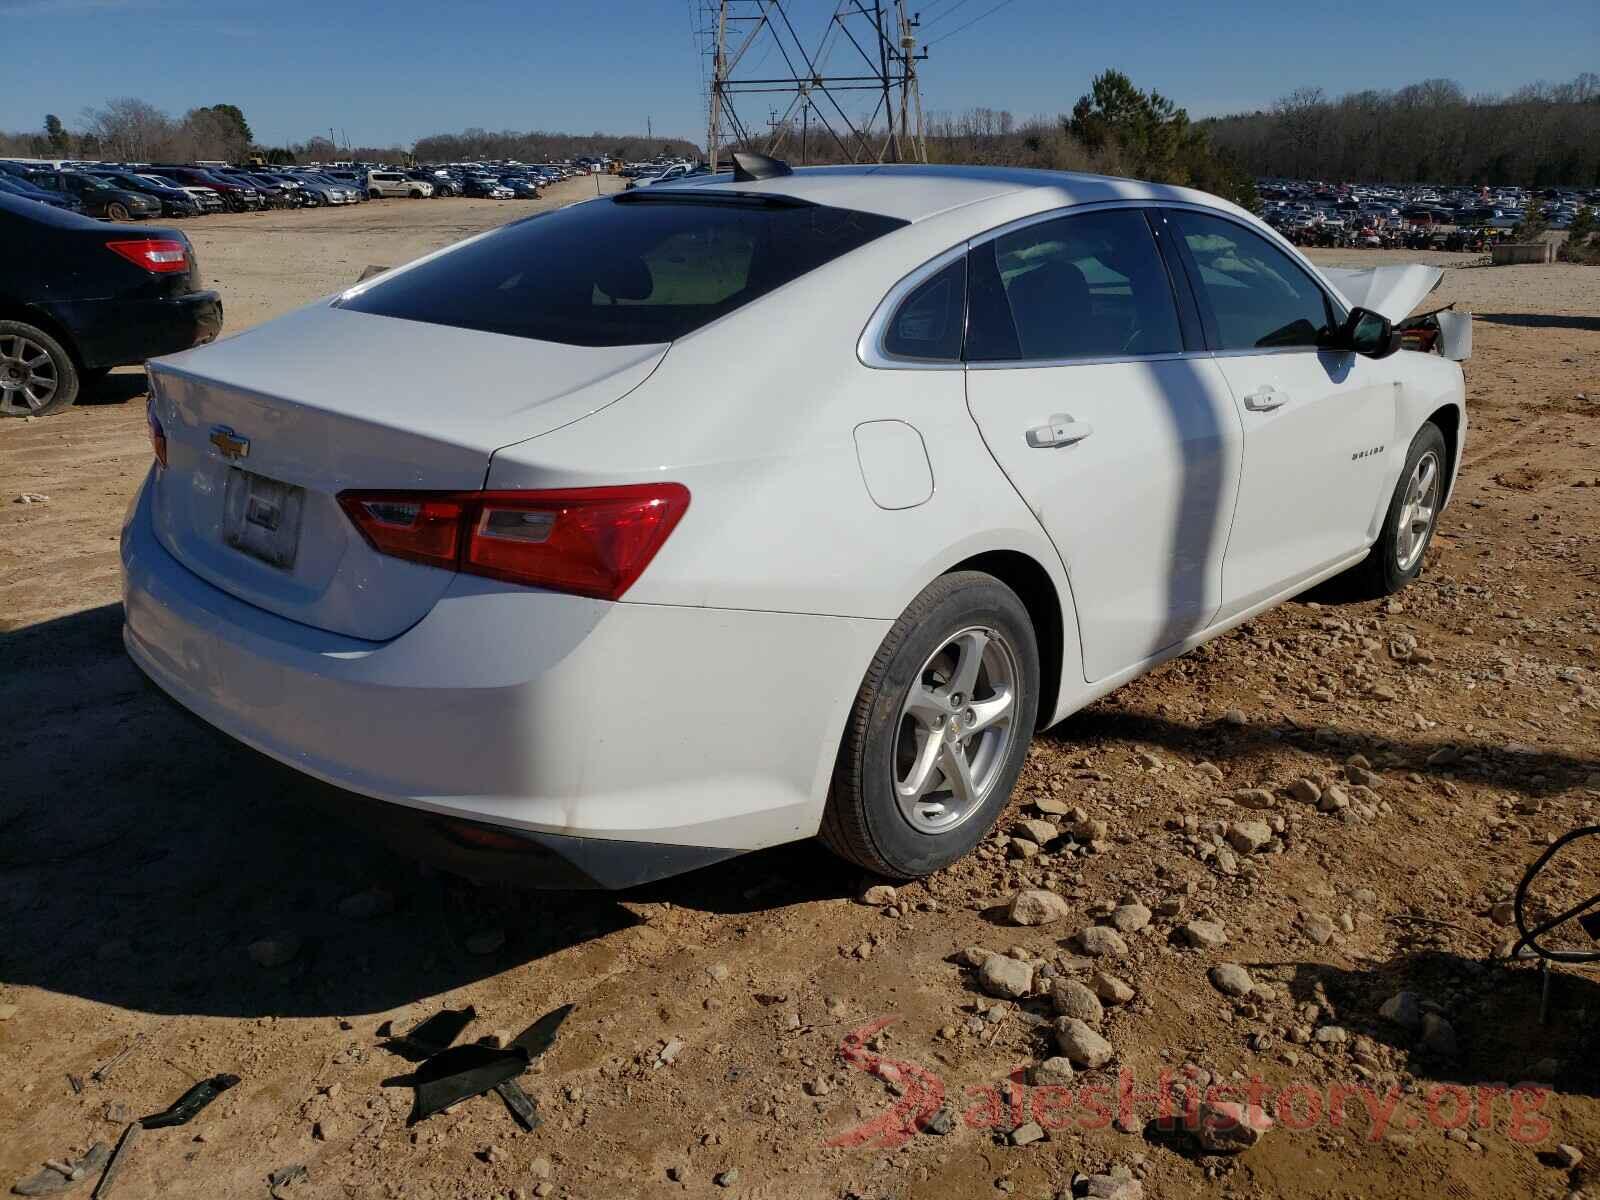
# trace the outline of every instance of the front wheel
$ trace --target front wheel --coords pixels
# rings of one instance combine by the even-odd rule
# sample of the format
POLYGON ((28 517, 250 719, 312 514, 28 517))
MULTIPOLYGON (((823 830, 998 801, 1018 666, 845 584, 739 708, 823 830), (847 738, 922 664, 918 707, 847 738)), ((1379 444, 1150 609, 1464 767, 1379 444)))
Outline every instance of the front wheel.
POLYGON ((819 836, 837 854, 881 876, 903 880, 932 874, 969 853, 988 832, 1007 803, 1025 759, 1037 715, 1040 672, 1037 638, 1025 607, 1013 591, 991 575, 969 570, 940 577, 916 598, 885 637, 862 682, 838 756, 819 836))
POLYGON ((1352 570, 1353 580, 1364 594, 1373 598, 1397 593, 1419 575, 1445 496, 1448 455, 1444 435, 1438 426, 1429 421, 1416 433, 1384 519, 1384 528, 1365 561, 1352 570))
POLYGON ((106 207, 106 215, 109 220, 120 222, 127 222, 130 218, 129 211, 125 205, 119 202, 113 202, 106 207))

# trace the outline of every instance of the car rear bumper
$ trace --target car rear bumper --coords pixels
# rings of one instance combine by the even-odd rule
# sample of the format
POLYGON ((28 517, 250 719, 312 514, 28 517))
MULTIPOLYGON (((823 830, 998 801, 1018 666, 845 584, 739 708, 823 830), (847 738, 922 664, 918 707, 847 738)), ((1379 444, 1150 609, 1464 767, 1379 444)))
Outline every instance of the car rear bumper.
POLYGON ((131 300, 111 299, 65 303, 50 308, 50 315, 73 333, 76 348, 83 365, 90 369, 140 363, 154 357, 173 353, 215 340, 223 326, 223 304, 216 291, 202 291, 171 298, 131 300))
POLYGON ((617 886, 680 871, 735 853, 813 836, 818 826, 841 732, 862 673, 890 623, 876 620, 605 602, 457 576, 426 618, 390 642, 370 642, 314 629, 261 610, 207 583, 172 558, 154 535, 146 481, 122 530, 126 647, 135 661, 162 690, 210 725, 309 776, 387 804, 372 809, 392 840, 427 843, 455 855, 488 849, 526 885, 574 886, 570 873, 540 862, 546 851, 600 886, 617 886), (472 833, 473 824, 509 833, 517 847, 472 833))

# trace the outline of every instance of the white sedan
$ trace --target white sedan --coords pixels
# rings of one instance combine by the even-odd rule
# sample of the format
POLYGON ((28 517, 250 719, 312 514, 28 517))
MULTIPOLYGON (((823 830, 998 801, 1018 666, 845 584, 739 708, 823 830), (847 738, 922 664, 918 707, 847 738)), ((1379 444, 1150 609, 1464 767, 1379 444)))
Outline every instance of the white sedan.
POLYGON ((151 363, 150 428, 156 459, 122 530, 127 650, 158 686, 217 729, 339 790, 339 803, 370 812, 392 838, 471 873, 553 886, 630 884, 813 834, 867 869, 895 879, 934 872, 974 848, 1005 808, 1032 736, 1124 682, 1332 576, 1348 572, 1369 595, 1393 592, 1417 576, 1462 453, 1466 322, 1449 311, 1398 327, 1440 274, 1420 266, 1325 274, 1248 213, 1197 191, 1098 177, 963 167, 788 168, 750 156, 735 174, 607 196, 493 230, 227 340, 151 363))

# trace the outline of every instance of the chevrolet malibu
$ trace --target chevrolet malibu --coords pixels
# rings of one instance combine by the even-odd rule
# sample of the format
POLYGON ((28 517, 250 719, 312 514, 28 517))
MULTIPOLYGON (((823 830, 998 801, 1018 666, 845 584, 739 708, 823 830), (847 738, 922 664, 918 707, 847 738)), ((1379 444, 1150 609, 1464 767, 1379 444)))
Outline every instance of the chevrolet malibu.
POLYGON ((1466 322, 1449 311, 1405 321, 1440 273, 1421 266, 1324 273, 1247 212, 1199 192, 1107 178, 1010 170, 912 166, 802 169, 741 155, 737 172, 606 196, 505 226, 374 278, 234 338, 150 363, 149 427, 156 457, 122 530, 127 650, 161 689, 214 727, 321 782, 399 843, 472 873, 540 885, 620 887, 814 834, 861 867, 893 879, 928 875, 972 850, 1006 807, 1032 735, 1138 675, 1336 574, 1374 595, 1400 590, 1419 573, 1463 449, 1466 322))

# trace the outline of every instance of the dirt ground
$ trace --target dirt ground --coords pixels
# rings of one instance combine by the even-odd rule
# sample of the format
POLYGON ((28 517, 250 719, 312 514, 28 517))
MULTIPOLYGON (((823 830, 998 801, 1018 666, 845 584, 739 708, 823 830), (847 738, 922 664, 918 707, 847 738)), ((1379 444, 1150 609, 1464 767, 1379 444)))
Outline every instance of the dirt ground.
MULTIPOLYGON (((1442 298, 1475 312, 1468 447, 1460 484, 1419 583, 1388 604, 1305 597, 1130 685, 1037 739, 1004 829, 1049 810, 1077 833, 1031 858, 1004 838, 883 907, 860 902, 866 881, 809 843, 762 853, 625 895, 508 893, 429 874, 329 822, 327 794, 188 723, 148 690, 121 650, 116 547, 120 517, 148 461, 139 373, 119 373, 95 399, 55 418, 0 423, 0 708, 12 715, 0 755, 0 1186, 82 1152, 219 1071, 243 1078, 190 1125, 144 1133, 116 1186, 116 1198, 268 1196, 272 1172, 303 1165, 281 1197, 1052 1197, 1116 1167, 1095 1194, 1156 1197, 1599 1196, 1600 994, 1591 968, 1554 971, 1542 1022, 1538 970, 1486 961, 1508 938, 1499 904, 1551 835, 1597 820, 1600 779, 1600 271, 1570 266, 1481 268, 1443 254, 1442 298), (544 1124, 522 1134, 493 1094, 407 1129, 409 1090, 382 1084, 410 1068, 380 1041, 444 1006, 476 1008, 464 1040, 515 1031, 567 1001, 578 1007, 526 1085, 544 1124), (1007 1081, 1050 1054, 1047 1000, 992 1001, 957 955, 972 944, 1023 957, 1067 980, 1109 971, 1132 990, 1099 1024, 1115 1058, 1054 1093, 1007 1081), (1152 1120, 1162 1071, 1289 1092, 1279 1125, 1239 1157, 1213 1156, 1152 1120), (1064 896, 1068 915, 1048 926, 1010 927, 1002 905, 1030 883, 1064 896), (1089 963, 1072 935, 1101 919, 1125 926, 1125 952, 1089 963), (1262 853, 1235 853, 1216 833, 1246 816, 1276 825, 1262 853), (1350 806, 1327 814, 1289 794, 1298 779, 1343 787, 1350 806), (1379 1011, 1400 990, 1416 993, 1430 1027, 1420 1034, 1379 1011), (1218 963, 1243 964, 1257 987, 1232 1000, 1207 979, 1218 963), (1333 1115, 1337 1087, 1400 1096, 1380 1120, 1357 1098, 1333 1115), (956 1116, 946 1134, 902 1131, 944 1099, 956 1116), (1183 927, 1196 919, 1220 923, 1225 945, 1191 949, 1183 927), (1016 1147, 1008 1131, 1038 1117, 1048 1136, 1016 1147), (1122 1071, 1139 1097, 1123 1121, 1115 1103, 1122 1071), (265 939, 289 960, 258 966, 250 948, 265 939)), ((447 200, 196 220, 187 225, 236 331, 389 264, 530 210, 528 203, 447 200)), ((1592 850, 1561 871, 1543 909, 1599 889, 1592 850)), ((1413 261, 1412 253, 1313 252, 1327 262, 1413 261)))

